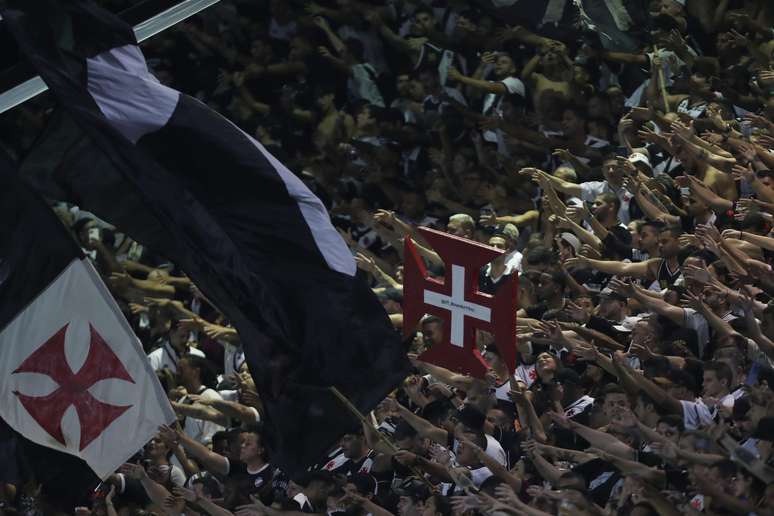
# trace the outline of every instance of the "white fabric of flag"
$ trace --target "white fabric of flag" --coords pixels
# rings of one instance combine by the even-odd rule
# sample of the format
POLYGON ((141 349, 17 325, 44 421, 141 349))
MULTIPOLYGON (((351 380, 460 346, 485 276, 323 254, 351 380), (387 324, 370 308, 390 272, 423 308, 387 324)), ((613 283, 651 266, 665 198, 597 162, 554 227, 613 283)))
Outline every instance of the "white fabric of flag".
POLYGON ((156 434, 158 426, 173 422, 175 417, 164 392, 153 372, 138 340, 96 272, 87 260, 76 259, 13 320, 0 334, 0 416, 15 430, 31 441, 81 458, 103 479, 111 474, 156 434))

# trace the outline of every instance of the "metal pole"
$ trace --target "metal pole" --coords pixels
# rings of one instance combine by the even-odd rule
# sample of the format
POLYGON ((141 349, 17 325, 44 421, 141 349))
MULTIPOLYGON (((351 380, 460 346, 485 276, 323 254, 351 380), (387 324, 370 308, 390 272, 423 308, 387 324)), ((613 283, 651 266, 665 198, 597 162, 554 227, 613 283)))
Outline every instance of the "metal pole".
MULTIPOLYGON (((165 30, 211 6, 219 2, 221 0, 184 0, 174 6, 134 26, 134 32, 139 43, 165 30)), ((35 76, 0 94, 0 114, 13 108, 47 90, 47 86, 39 76, 35 76)))

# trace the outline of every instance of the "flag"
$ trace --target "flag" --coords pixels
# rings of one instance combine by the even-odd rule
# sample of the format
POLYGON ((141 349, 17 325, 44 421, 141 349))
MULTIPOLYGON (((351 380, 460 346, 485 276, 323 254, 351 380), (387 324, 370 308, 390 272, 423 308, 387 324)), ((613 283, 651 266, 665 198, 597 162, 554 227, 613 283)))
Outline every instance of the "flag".
POLYGON ((130 27, 87 0, 62 3, 36 1, 3 13, 15 40, 82 134, 76 141, 76 152, 54 152, 70 165, 49 167, 50 180, 73 201, 123 230, 140 242, 179 265, 236 326, 245 349, 247 361, 267 411, 267 439, 273 462, 292 477, 316 462, 351 426, 345 410, 328 389, 335 386, 363 412, 369 411, 404 378, 410 368, 401 342, 371 289, 357 277, 354 259, 331 223, 324 206, 298 178, 263 147, 229 121, 196 100, 158 83, 148 70, 130 27), (91 153, 102 153, 100 169, 90 168, 86 160, 91 153), (69 34, 69 40, 53 38, 55 34, 69 34))
POLYGON ((8 159, 0 157, 0 217, 5 222, 0 229, 0 376, 0 453, 3 472, 16 482, 24 480, 28 468, 36 481, 62 495, 79 498, 100 478, 106 478, 147 443, 160 425, 174 421, 175 417, 164 392, 149 365, 139 342, 97 273, 49 207, 19 179, 8 159), (72 492, 64 493, 63 486, 71 488, 72 492))

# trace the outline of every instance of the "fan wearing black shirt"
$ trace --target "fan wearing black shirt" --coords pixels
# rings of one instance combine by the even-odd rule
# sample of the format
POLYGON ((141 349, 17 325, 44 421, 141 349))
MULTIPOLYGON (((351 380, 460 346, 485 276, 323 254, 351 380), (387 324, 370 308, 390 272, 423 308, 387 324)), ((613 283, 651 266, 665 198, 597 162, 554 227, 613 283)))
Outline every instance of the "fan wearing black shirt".
POLYGON ((263 444, 261 432, 257 427, 251 427, 241 432, 239 460, 232 460, 216 453, 181 432, 177 432, 177 439, 183 446, 190 456, 200 462, 203 467, 214 474, 224 476, 230 479, 238 479, 240 485, 249 486, 248 494, 257 495, 265 505, 271 505, 274 497, 272 487, 273 470, 268 461, 268 451, 263 444))

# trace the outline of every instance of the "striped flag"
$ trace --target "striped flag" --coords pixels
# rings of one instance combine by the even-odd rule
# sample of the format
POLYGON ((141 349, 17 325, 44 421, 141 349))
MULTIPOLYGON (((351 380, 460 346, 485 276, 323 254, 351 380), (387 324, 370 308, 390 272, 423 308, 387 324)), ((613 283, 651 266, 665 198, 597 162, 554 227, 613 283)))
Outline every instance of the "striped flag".
POLYGON ((327 388, 336 387, 362 411, 369 411, 404 378, 409 366, 400 340, 374 294, 357 276, 354 260, 318 198, 265 148, 226 119, 193 98, 158 83, 149 71, 129 26, 87 0, 62 3, 33 1, 21 9, 2 12, 22 52, 36 69, 81 132, 79 157, 102 153, 99 170, 65 152, 58 153, 71 166, 49 166, 50 179, 82 206, 130 234, 137 240, 178 264, 216 305, 235 323, 245 348, 247 361, 267 410, 268 440, 273 462, 291 476, 316 463, 339 437, 348 431, 351 420, 327 388), (70 44, 52 38, 63 31, 73 35, 70 44))

